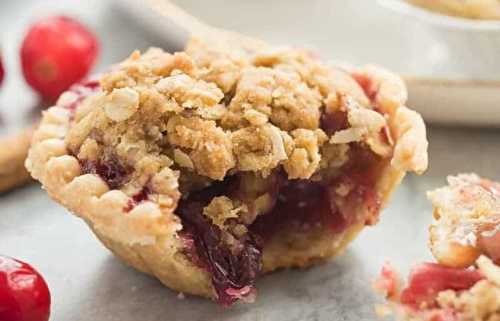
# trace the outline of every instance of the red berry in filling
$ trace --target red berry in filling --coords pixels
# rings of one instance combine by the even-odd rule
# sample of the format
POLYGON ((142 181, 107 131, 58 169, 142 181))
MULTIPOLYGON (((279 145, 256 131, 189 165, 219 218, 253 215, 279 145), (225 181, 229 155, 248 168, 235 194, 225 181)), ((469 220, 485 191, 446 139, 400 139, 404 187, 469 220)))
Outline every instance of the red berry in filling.
POLYGON ((129 177, 129 169, 120 163, 118 159, 114 156, 110 156, 108 159, 95 161, 81 160, 82 172, 86 174, 95 174, 102 178, 106 182, 110 189, 118 189, 126 183, 129 177))
MULTIPOLYGON (((250 233, 238 239, 239 244, 237 253, 224 242, 221 229, 210 222, 202 213, 203 209, 213 197, 227 193, 233 185, 233 179, 229 178, 209 188, 193 194, 186 200, 181 201, 177 209, 177 214, 182 218, 184 237, 192 237, 194 242, 194 249, 197 253, 187 253, 189 257, 194 258, 196 263, 201 264, 211 274, 212 282, 218 296, 217 301, 224 306, 229 306, 237 300, 254 294, 254 288, 255 280, 262 268, 261 259, 262 251, 257 239, 250 233)), ((186 250, 193 250, 191 244, 186 250)))
POLYGON ((335 112, 322 114, 320 121, 321 123, 321 127, 328 135, 332 135, 337 131, 345 129, 349 127, 347 113, 340 111, 335 112))
POLYGON ((94 63, 99 52, 97 38, 84 26, 75 20, 64 16, 54 16, 40 20, 31 27, 22 43, 21 52, 21 61, 24 76, 29 85, 41 95, 46 100, 53 101, 73 84, 85 77, 94 63))
POLYGON ((352 74, 353 77, 363 90, 366 96, 372 101, 376 98, 379 89, 377 84, 368 76, 363 74, 352 74))
POLYGON ((131 211, 136 205, 147 200, 148 200, 150 193, 151 195, 151 190, 149 186, 145 185, 139 192, 132 196, 130 200, 128 201, 127 206, 123 209, 127 212, 131 211))
POLYGON ((29 265, 20 261, 4 256, 0 256, 0 320, 5 321, 45 321, 49 320, 51 299, 49 289, 46 283, 40 274, 29 265))
POLYGON ((453 290, 457 291, 466 290, 470 288, 482 278, 481 274, 477 270, 463 269, 459 269, 447 267, 434 263, 424 263, 414 268, 410 275, 408 285, 401 293, 401 303, 411 305, 418 307, 423 303, 432 306, 438 293, 447 290, 453 290))

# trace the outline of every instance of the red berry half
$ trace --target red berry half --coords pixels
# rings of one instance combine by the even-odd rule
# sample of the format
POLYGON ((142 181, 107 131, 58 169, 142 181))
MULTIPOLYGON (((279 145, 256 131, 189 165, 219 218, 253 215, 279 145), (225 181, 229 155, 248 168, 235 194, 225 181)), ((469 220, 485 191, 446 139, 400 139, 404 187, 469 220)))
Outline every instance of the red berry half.
POLYGON ((49 320, 51 299, 49 290, 47 284, 39 273, 29 265, 20 261, 0 255, 0 320, 5 321, 45 321, 49 320))
POLYGON ((41 95, 45 100, 53 101, 73 84, 79 81, 88 74, 97 57, 99 49, 96 37, 84 26, 75 20, 64 16, 53 16, 39 21, 30 28, 22 44, 21 51, 21 61, 24 76, 29 85, 41 95))

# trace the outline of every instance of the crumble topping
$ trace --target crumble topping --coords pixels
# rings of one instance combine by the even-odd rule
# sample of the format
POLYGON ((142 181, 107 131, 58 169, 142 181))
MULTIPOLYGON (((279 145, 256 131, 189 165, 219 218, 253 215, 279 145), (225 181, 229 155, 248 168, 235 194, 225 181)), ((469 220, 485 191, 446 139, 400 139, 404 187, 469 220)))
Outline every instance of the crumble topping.
POLYGON ((345 72, 324 66, 306 51, 297 49, 283 49, 256 54, 247 52, 237 58, 228 59, 227 54, 219 53, 219 59, 206 58, 203 54, 214 56, 214 51, 201 53, 192 48, 185 53, 168 54, 154 47, 142 55, 136 51, 126 60, 104 75, 101 80, 102 92, 92 97, 93 110, 76 108, 75 122, 66 137, 67 146, 81 160, 94 165, 86 167, 88 172, 97 172, 95 167, 110 160, 119 175, 128 176, 115 187, 134 193, 151 178, 155 170, 167 167, 182 173, 191 172, 211 180, 221 180, 235 171, 247 171, 258 172, 265 177, 282 165, 289 179, 305 179, 320 175, 322 167, 345 164, 349 155, 345 152, 350 143, 361 143, 382 157, 389 157, 392 149, 391 140, 386 138, 388 129, 386 117, 372 109, 361 87, 345 72), (346 121, 337 131, 319 120, 324 111, 345 115, 346 121), (238 68, 224 68, 216 62, 223 60, 236 64, 238 68), (231 87, 219 84, 221 78, 234 80, 231 87), (211 72, 213 63, 217 63, 217 82, 211 72), (343 88, 349 88, 352 92, 343 92, 343 88), (332 79, 340 78, 340 85, 332 79))

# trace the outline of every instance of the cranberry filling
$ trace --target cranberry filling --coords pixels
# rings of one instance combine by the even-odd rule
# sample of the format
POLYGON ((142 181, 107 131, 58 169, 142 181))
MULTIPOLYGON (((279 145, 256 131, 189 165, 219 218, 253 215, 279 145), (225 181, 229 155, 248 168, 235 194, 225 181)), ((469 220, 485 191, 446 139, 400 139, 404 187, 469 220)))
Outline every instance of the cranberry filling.
POLYGON ((347 112, 337 111, 330 113, 323 113, 321 117, 320 122, 321 127, 327 135, 331 136, 336 132, 340 130, 346 129, 349 127, 348 120, 347 112))
POLYGON ((347 225, 346 219, 340 215, 333 202, 330 202, 329 189, 328 187, 316 182, 301 180, 285 181, 280 189, 276 204, 273 210, 269 213, 259 216, 255 222, 250 227, 251 231, 260 236, 265 240, 269 240, 273 236, 275 232, 281 230, 286 227, 298 231, 305 231, 322 226, 327 226, 334 232, 341 230, 347 225))
POLYGON ((433 307, 435 304, 435 300, 438 293, 447 290, 452 290, 459 291, 468 289, 483 278, 477 270, 449 268, 435 263, 423 263, 413 269, 410 275, 408 286, 401 292, 401 303, 417 308, 424 304, 428 307, 433 307))
MULTIPOLYGON (((219 303, 227 307, 238 299, 247 297, 255 292, 254 287, 255 280, 261 270, 261 263, 262 249, 257 238, 251 233, 236 239, 239 244, 236 248, 230 246, 223 241, 223 231, 217 226, 211 223, 202 213, 203 208, 209 203, 212 198, 227 193, 235 183, 235 178, 231 177, 206 189, 192 194, 187 199, 180 202, 177 211, 183 223, 184 238, 193 238, 195 253, 188 253, 195 263, 208 270, 212 278, 212 283, 216 291, 219 303)), ((185 249, 191 249, 192 245, 185 249)))
POLYGON ((286 181, 280 189, 276 204, 271 212, 261 216, 250 226, 250 230, 265 240, 269 240, 278 231, 285 229, 292 229, 298 232, 305 232, 315 228, 328 227, 333 234, 342 232, 360 219, 364 219, 366 224, 372 224, 380 209, 380 201, 371 186, 355 182, 351 191, 345 198, 347 201, 340 209, 334 201, 337 187, 346 180, 353 180, 347 176, 343 176, 329 183, 300 180, 286 181), (369 215, 362 218, 356 217, 356 204, 365 204, 369 215))
POLYGON ((367 224, 371 224, 375 221, 380 208, 380 200, 373 187, 379 171, 377 165, 379 161, 372 153, 354 144, 351 148, 351 162, 341 170, 345 174, 326 182, 318 182, 306 180, 287 180, 284 171, 269 176, 267 193, 274 198, 273 207, 269 212, 261 215, 248 227, 248 233, 241 237, 233 236, 238 244, 230 246, 224 243, 224 233, 230 233, 223 231, 201 213, 214 197, 226 195, 244 202, 245 191, 237 174, 204 189, 190 194, 180 202, 176 212, 182 221, 183 229, 181 235, 185 244, 185 254, 196 265, 207 270, 211 275, 213 284, 218 296, 218 302, 227 306, 242 298, 247 298, 254 293, 255 279, 262 270, 262 246, 280 231, 286 229, 295 232, 304 232, 317 228, 328 227, 332 233, 340 233, 353 224, 363 220, 367 224), (348 191, 339 197, 338 189, 347 186, 348 191), (359 216, 358 204, 365 207, 364 216, 359 216), (344 200, 339 207, 336 202, 340 197, 344 200))
POLYGON ((83 173, 88 174, 88 173, 95 174, 102 178, 106 182, 110 189, 116 189, 122 186, 127 181, 130 170, 120 163, 117 158, 112 156, 105 160, 89 161, 91 160, 80 160, 81 165, 83 173))
POLYGON ((125 212, 130 212, 136 205, 141 203, 144 201, 148 200, 149 196, 152 192, 150 187, 148 186, 150 185, 145 185, 140 191, 131 197, 127 203, 127 204, 124 209, 125 212))

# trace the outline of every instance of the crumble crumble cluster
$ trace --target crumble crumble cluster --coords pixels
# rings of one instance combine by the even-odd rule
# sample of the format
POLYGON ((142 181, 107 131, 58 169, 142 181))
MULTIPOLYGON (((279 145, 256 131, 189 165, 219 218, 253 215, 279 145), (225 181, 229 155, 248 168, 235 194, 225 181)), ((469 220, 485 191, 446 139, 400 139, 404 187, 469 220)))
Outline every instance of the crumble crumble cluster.
POLYGON ((491 257, 495 263, 500 264, 500 184, 480 177, 474 174, 462 174, 457 176, 452 176, 448 178, 449 185, 429 193, 429 197, 435 209, 434 214, 436 221, 430 228, 430 247, 434 255, 439 262, 448 266, 460 268, 471 266, 482 253, 491 257))
POLYGON ((26 166, 52 197, 85 220, 103 243, 121 258, 141 271, 154 275, 167 285, 182 292, 210 297, 227 306, 239 299, 251 300, 255 295, 254 282, 258 274, 284 267, 306 266, 336 255, 366 225, 376 224, 380 210, 407 171, 423 172, 427 166, 427 143, 424 123, 418 114, 405 107, 406 89, 400 78, 376 66, 348 69, 325 65, 312 53, 304 49, 275 48, 259 41, 233 42, 234 38, 212 41, 193 39, 185 51, 172 55, 154 47, 142 54, 135 52, 126 60, 114 66, 97 81, 91 80, 75 86, 61 96, 56 105, 48 110, 35 134, 26 166))

